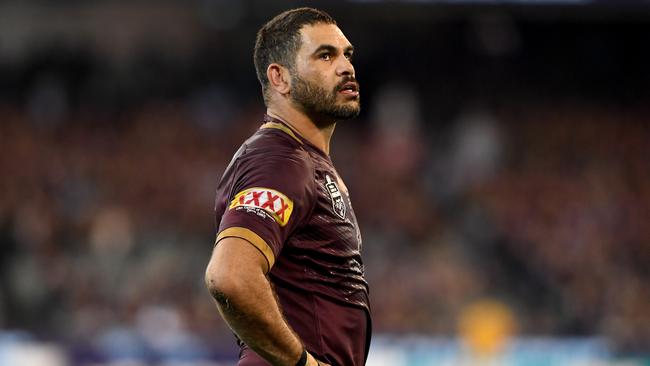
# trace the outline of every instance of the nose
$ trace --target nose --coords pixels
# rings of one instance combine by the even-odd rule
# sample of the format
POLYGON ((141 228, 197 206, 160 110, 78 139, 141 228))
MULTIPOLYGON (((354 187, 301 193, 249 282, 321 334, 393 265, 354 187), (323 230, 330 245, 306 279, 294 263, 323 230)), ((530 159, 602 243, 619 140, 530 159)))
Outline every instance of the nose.
POLYGON ((340 62, 338 63, 336 71, 338 76, 354 76, 355 72, 354 67, 350 61, 347 57, 340 57, 340 62))

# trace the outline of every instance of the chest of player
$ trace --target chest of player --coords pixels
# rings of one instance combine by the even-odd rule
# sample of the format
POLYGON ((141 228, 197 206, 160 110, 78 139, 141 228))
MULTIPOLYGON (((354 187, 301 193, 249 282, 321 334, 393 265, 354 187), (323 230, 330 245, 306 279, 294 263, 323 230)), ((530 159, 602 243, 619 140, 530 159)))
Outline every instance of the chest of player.
POLYGON ((349 254, 361 252, 362 240, 348 191, 343 181, 333 167, 322 164, 315 172, 316 200, 311 214, 299 236, 308 236, 317 243, 325 250, 332 251, 332 254, 349 254))
POLYGON ((316 185, 318 193, 317 202, 315 207, 320 214, 328 216, 331 223, 336 223, 343 221, 354 224, 355 218, 348 190, 344 183, 336 171, 328 169, 326 170, 317 170, 315 175, 316 185))

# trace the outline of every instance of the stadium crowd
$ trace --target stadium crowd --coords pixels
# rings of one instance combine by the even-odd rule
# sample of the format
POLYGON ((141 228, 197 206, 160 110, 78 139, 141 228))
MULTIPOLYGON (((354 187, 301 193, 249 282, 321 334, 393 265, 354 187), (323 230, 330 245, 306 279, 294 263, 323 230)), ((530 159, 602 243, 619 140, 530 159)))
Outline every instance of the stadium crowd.
MULTIPOLYGON (((412 125, 377 126, 369 123, 341 126, 332 153, 351 190, 363 230, 365 257, 377 332, 454 334, 458 310, 476 298, 498 297, 516 312, 522 334, 603 334, 617 341, 619 346, 642 350, 650 339, 647 307, 650 253, 650 172, 647 167, 650 133, 641 110, 625 114, 607 107, 570 103, 558 106, 532 102, 494 112, 474 111, 449 128, 446 146, 436 146, 422 137, 415 117, 412 125)), ((2 105, 0 217, 2 225, 1 322, 3 328, 25 328, 44 337, 62 337, 73 344, 110 348, 116 338, 129 337, 168 351, 173 344, 229 349, 230 333, 217 316, 202 283, 202 272, 211 249, 213 189, 236 143, 256 128, 261 111, 241 109, 228 126, 210 131, 194 123, 189 107, 177 103, 148 105, 120 116, 120 123, 94 123, 81 112, 55 126, 38 126, 28 112, 10 105, 2 105)))

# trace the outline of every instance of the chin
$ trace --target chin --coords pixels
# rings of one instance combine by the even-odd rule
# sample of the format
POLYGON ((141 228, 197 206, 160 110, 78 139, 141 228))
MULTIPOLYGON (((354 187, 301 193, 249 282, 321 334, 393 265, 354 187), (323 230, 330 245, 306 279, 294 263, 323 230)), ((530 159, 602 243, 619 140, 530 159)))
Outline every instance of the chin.
POLYGON ((342 108, 340 109, 335 113, 332 115, 338 120, 345 120, 352 119, 358 116, 360 112, 360 108, 357 104, 356 108, 350 108, 349 106, 345 106, 349 108, 342 108))
POLYGON ((358 97, 353 98, 355 99, 349 99, 338 104, 339 107, 342 108, 357 108, 357 110, 360 106, 360 98, 358 97))

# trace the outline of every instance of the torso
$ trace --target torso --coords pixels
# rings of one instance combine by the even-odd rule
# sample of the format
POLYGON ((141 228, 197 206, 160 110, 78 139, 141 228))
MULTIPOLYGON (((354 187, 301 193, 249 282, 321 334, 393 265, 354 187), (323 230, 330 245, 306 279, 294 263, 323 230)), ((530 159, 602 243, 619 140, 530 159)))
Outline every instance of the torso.
MULTIPOLYGON (((217 219, 221 220, 227 209, 235 194, 248 186, 239 184, 242 170, 249 170, 251 178, 243 179, 252 186, 268 186, 285 194, 294 201, 292 217, 283 228, 270 220, 237 212, 220 222, 219 232, 233 226, 246 226, 260 235, 273 250, 275 262, 269 273, 283 311, 289 323, 312 351, 334 364, 349 365, 362 365, 365 361, 370 335, 370 324, 368 290, 361 256, 362 240, 348 191, 329 157, 308 142, 293 134, 281 121, 272 121, 250 138, 240 149, 225 173, 219 187, 215 209, 217 219), (278 169, 256 173, 255 169, 266 169, 264 164, 255 164, 263 160, 263 154, 278 155, 279 161, 291 161, 291 168, 281 174, 296 175, 271 177, 278 169)), ((278 164, 274 156, 272 164, 278 164)), ((251 363, 255 357, 247 357, 251 363)))

